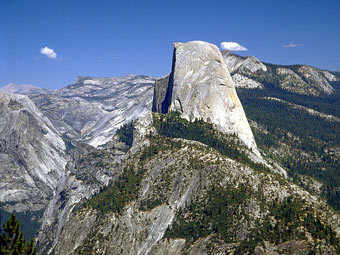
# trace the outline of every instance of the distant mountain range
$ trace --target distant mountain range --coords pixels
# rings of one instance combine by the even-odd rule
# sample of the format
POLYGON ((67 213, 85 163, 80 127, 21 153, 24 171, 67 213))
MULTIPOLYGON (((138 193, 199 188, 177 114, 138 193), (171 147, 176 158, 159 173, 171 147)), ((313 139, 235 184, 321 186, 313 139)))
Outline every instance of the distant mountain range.
POLYGON ((10 84, 0 89, 4 93, 24 94, 29 96, 46 117, 47 116, 60 133, 74 140, 85 142, 96 147, 109 141, 117 128, 127 122, 134 119, 139 115, 146 111, 150 106, 152 101, 153 85, 156 78, 140 75, 131 75, 123 77, 104 78, 86 77, 79 77, 74 83, 59 90, 51 90, 43 89, 30 85, 20 85, 10 84))
POLYGON ((285 90, 303 95, 312 95, 316 96, 321 95, 328 95, 334 93, 334 89, 331 84, 333 82, 338 82, 339 78, 335 76, 334 72, 330 71, 322 70, 306 65, 278 65, 266 63, 263 63, 255 57, 242 57, 227 51, 222 52, 222 53, 231 74, 237 87, 259 88, 263 88, 264 83, 271 84, 285 90))
POLYGON ((32 85, 22 84, 19 85, 12 83, 9 84, 0 88, 0 91, 4 93, 13 94, 24 94, 22 95, 31 94, 48 94, 53 92, 53 90, 46 89, 42 88, 32 85))

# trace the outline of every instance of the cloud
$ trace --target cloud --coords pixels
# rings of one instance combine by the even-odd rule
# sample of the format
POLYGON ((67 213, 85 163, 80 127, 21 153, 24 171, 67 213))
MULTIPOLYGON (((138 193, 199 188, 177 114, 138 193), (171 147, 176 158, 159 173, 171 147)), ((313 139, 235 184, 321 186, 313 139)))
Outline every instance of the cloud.
POLYGON ((225 50, 236 51, 247 51, 248 49, 241 45, 236 42, 222 42, 221 44, 221 48, 225 50))
POLYGON ((57 54, 56 53, 53 49, 46 47, 40 49, 40 53, 47 56, 48 58, 55 59, 57 58, 57 54))
POLYGON ((294 43, 290 42, 292 43, 281 45, 286 48, 292 48, 301 47, 304 45, 300 43, 294 43))

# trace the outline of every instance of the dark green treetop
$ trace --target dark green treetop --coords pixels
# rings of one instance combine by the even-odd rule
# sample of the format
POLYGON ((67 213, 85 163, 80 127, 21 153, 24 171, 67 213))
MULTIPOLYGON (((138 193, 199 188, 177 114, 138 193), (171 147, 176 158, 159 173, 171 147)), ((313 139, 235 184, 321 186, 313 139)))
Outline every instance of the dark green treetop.
POLYGON ((4 224, 1 229, 1 221, 0 224, 0 255, 6 255, 4 254, 15 255, 36 255, 36 249, 33 240, 27 243, 20 229, 20 223, 16 218, 14 214, 12 214, 8 221, 4 224))

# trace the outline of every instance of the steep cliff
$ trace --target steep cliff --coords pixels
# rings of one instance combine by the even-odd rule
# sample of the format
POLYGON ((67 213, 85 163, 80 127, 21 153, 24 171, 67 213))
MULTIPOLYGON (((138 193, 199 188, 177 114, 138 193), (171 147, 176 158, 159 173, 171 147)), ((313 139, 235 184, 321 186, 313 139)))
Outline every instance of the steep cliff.
POLYGON ((168 85, 170 76, 168 74, 168 76, 158 79, 155 82, 153 98, 152 111, 155 112, 166 112, 166 109, 163 110, 161 106, 165 104, 165 102, 163 102, 166 96, 167 90, 168 85))
POLYGON ((67 158, 65 154, 65 145, 59 134, 48 119, 44 117, 34 104, 27 96, 19 95, 11 95, 0 93, 0 177, 0 200, 6 210, 10 210, 23 211, 28 210, 35 211, 44 208, 55 191, 59 179, 63 176, 67 158))
MULTIPOLYGON (((238 135, 244 144, 250 148, 256 150, 256 146, 253 135, 246 118, 244 111, 236 93, 235 87, 219 49, 214 45, 200 41, 193 41, 186 43, 175 43, 172 70, 165 94, 160 92, 155 87, 156 105, 160 105, 159 95, 163 95, 162 104, 162 108, 154 108, 155 111, 166 113, 170 111, 176 111, 180 112, 183 118, 191 121, 200 119, 213 124, 220 130, 225 133, 238 135)), ((159 88, 164 88, 160 85, 159 88)))

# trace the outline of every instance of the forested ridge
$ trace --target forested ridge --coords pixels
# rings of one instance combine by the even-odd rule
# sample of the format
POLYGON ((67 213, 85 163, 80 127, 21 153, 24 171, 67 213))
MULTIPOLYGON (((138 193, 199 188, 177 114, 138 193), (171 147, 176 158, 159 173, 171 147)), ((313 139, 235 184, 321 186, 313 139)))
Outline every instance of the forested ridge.
POLYGON ((289 174, 297 183, 301 184, 299 176, 302 175, 311 176, 324 184, 321 194, 333 208, 340 210, 340 123, 337 121, 331 121, 316 115, 312 115, 304 110, 294 108, 287 104, 273 100, 267 100, 266 97, 272 97, 284 100, 291 103, 307 107, 318 111, 324 113, 339 117, 340 115, 340 82, 332 82, 336 92, 331 95, 313 96, 301 95, 283 90, 276 85, 274 76, 273 80, 262 79, 266 88, 252 90, 242 89, 238 89, 238 94, 242 103, 248 119, 254 121, 259 127, 252 127, 258 147, 265 151, 267 155, 278 161, 287 169, 289 174))

